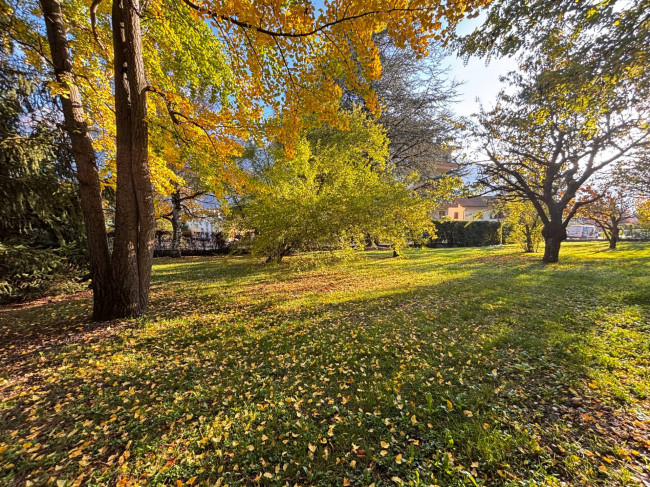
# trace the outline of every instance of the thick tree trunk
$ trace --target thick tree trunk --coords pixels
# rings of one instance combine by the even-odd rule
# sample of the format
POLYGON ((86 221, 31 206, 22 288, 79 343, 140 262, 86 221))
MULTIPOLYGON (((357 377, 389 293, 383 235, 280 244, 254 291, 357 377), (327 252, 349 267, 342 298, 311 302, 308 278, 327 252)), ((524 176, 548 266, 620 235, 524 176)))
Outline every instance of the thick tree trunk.
POLYGON ((76 166, 76 171, 80 189, 80 197, 88 242, 93 292, 93 320, 110 319, 113 315, 113 289, 110 264, 110 257, 103 211, 101 190, 94 149, 87 122, 79 89, 74 83, 73 67, 61 7, 60 0, 41 0, 42 7, 56 80, 67 88, 67 96, 60 96, 63 112, 65 128, 71 140, 71 146, 76 166))
POLYGON ((181 204, 181 197, 178 188, 171 194, 171 199, 172 209, 171 213, 172 235, 171 249, 179 252, 178 256, 180 256, 179 247, 180 249, 181 231, 181 213, 182 209, 181 204))
POLYGON ((116 162, 117 176, 115 237, 113 255, 113 274, 115 278, 115 305, 117 316, 138 316, 146 310, 148 304, 155 226, 153 195, 148 164, 148 136, 146 94, 147 86, 143 59, 138 0, 113 0, 112 16, 115 78, 116 140, 116 162))
POLYGON ((542 234, 545 240, 545 250, 543 260, 546 263, 554 263, 558 262, 561 243, 567 238, 566 227, 560 222, 550 222, 549 224, 545 225, 542 231, 542 234))
POLYGON ((619 229, 617 225, 614 225, 610 233, 609 244, 609 248, 614 251, 617 247, 617 243, 619 239, 619 229))

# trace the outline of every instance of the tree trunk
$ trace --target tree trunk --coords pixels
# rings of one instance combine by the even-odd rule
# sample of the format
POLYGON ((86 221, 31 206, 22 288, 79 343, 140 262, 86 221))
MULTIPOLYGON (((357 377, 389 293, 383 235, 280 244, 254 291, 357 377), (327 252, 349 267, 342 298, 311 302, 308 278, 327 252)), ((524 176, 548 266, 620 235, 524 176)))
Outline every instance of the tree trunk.
POLYGON ((42 7, 56 80, 67 89, 67 96, 59 96, 62 105, 65 129, 71 140, 71 146, 75 162, 85 226, 88 242, 93 294, 93 320, 109 320, 113 315, 113 283, 110 266, 110 258, 103 210, 101 189, 92 139, 89 130, 79 89, 74 83, 73 67, 61 7, 60 0, 41 0, 42 7))
POLYGON ((524 232, 526 241, 525 246, 526 246, 525 251, 527 253, 534 253, 534 248, 532 236, 533 231, 530 228, 526 223, 524 232))
POLYGON ((181 195, 177 187, 171 196, 172 211, 171 212, 172 236, 171 249, 174 251, 178 251, 178 256, 180 256, 181 224, 181 213, 182 209, 181 204, 181 195))
POLYGON ((615 224, 612 228, 610 233, 609 244, 609 249, 614 250, 617 248, 617 243, 619 239, 619 229, 617 225, 615 224))
POLYGON ((153 195, 148 164, 148 134, 146 96, 147 85, 144 68, 139 17, 139 0, 113 0, 112 16, 115 80, 116 142, 116 161, 117 177, 115 235, 113 255, 113 274, 115 278, 115 298, 116 314, 121 317, 138 316, 146 310, 148 304, 155 226, 153 195))
POLYGON ((553 221, 543 227, 542 234, 545 240, 545 250, 543 258, 543 262, 548 263, 554 263, 558 262, 561 243, 567 238, 566 229, 564 225, 560 222, 553 222, 553 221))

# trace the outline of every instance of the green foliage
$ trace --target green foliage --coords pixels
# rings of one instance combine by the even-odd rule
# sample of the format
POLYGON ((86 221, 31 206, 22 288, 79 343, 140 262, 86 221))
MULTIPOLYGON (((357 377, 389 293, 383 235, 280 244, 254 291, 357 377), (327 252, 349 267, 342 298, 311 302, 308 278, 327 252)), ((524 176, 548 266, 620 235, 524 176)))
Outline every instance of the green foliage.
POLYGON ((629 2, 622 0, 586 0, 577 2, 573 0, 559 0, 555 1, 535 0, 524 2, 516 0, 495 0, 490 4, 485 22, 472 33, 460 38, 461 55, 498 56, 527 55, 540 52, 551 53, 558 58, 565 58, 564 68, 577 74, 574 79, 564 78, 576 88, 581 84, 589 84, 605 80, 645 85, 646 89, 650 87, 647 72, 650 59, 650 25, 647 14, 650 9, 650 1, 644 0, 629 2))
POLYGON ((0 242, 0 288, 0 303, 4 303, 46 296, 51 296, 78 291, 87 288, 87 283, 83 282, 85 263, 86 258, 84 249, 74 244, 51 248, 44 248, 19 242, 0 242))
POLYGON ((40 86, 32 81, 30 74, 14 70, 7 57, 0 59, 4 74, 0 78, 0 194, 4 195, 0 209, 0 301, 8 301, 79 288, 78 279, 84 272, 84 251, 83 224, 73 172, 70 166, 67 143, 56 128, 44 119, 52 108, 51 101, 40 86))
POLYGON ((393 259, 375 251, 356 261, 296 272, 289 266, 264 266, 247 256, 158 261, 154 266, 150 312, 140 320, 117 320, 102 328, 88 321, 90 297, 75 296, 62 301, 1 311, 0 342, 4 345, 0 375, 0 485, 91 485, 242 486, 261 485, 342 486, 347 478, 351 486, 472 486, 470 474, 480 486, 627 487, 644 471, 644 447, 649 425, 644 420, 650 395, 648 334, 650 245, 623 243, 619 252, 600 252, 602 243, 567 243, 563 262, 550 269, 512 246, 406 251, 407 259, 393 259))
POLYGON ((476 220, 477 221, 453 221, 447 220, 439 221, 435 220, 434 223, 436 230, 435 237, 429 239, 426 245, 430 247, 436 247, 442 245, 452 247, 475 247, 495 245, 500 245, 502 242, 502 224, 499 222, 476 220))
POLYGON ((640 202, 637 206, 637 212, 640 226, 646 231, 650 231, 650 200, 645 200, 640 202))
POLYGON ((500 207, 506 217, 505 223, 509 225, 510 229, 507 242, 513 242, 520 246, 523 251, 531 253, 537 252, 540 244, 543 240, 541 219, 536 209, 529 201, 523 200, 505 201, 500 207))
POLYGON ((429 214, 434 202, 427 195, 414 194, 404 182, 397 182, 386 169, 387 141, 383 129, 374 123, 358 110, 341 113, 341 120, 349 129, 343 130, 324 125, 305 134, 299 142, 294 157, 289 158, 279 151, 273 151, 274 162, 261 168, 259 183, 242 210, 244 226, 255 230, 256 234, 253 240, 253 253, 266 256, 270 260, 278 260, 292 252, 314 249, 343 249, 352 245, 362 249, 368 240, 392 243, 396 249, 403 247, 411 237, 419 235, 426 230, 432 231, 429 214))

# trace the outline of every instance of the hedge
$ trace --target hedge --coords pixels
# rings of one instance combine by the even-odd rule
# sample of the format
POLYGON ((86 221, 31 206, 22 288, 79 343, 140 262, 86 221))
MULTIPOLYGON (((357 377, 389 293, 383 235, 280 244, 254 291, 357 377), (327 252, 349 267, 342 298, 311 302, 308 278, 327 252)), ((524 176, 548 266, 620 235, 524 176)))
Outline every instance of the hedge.
POLYGON ((434 221, 436 229, 436 237, 428 239, 426 243, 426 247, 473 247, 480 246, 499 245, 503 243, 503 227, 501 222, 495 221, 478 221, 434 221))
POLYGON ((222 247, 214 249, 187 249, 183 248, 178 250, 164 249, 154 249, 154 258, 165 257, 197 256, 204 256, 225 255, 231 253, 233 249, 229 247, 222 247))

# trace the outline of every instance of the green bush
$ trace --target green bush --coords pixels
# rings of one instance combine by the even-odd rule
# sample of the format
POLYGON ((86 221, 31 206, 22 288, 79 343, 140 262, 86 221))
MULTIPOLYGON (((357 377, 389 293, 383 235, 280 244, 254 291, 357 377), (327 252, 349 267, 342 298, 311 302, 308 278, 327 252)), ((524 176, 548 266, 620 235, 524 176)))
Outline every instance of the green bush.
POLYGON ((88 287, 86 259, 85 249, 71 246, 52 248, 37 248, 18 242, 12 244, 0 242, 0 303, 6 303, 79 291, 88 287))
POLYGON ((486 221, 433 221, 436 228, 436 237, 428 240, 426 245, 429 247, 447 246, 452 247, 471 247, 495 245, 500 245, 502 242, 502 226, 501 222, 486 221))

